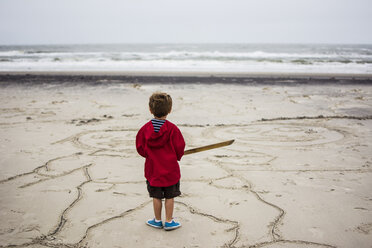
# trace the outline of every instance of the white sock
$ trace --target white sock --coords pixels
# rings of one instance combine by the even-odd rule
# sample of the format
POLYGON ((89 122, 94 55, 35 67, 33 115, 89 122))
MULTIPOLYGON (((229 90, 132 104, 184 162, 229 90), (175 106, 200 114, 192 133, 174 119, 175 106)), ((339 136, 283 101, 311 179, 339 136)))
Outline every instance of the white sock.
POLYGON ((161 220, 157 220, 155 217, 155 222, 161 222, 161 220))

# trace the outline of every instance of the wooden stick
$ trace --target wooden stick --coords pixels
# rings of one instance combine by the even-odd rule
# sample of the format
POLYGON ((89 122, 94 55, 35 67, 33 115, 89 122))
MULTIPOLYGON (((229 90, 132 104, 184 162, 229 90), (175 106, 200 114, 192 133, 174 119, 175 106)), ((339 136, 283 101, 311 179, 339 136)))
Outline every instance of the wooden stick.
POLYGON ((191 149, 185 151, 184 154, 185 155, 191 154, 208 150, 213 149, 230 145, 234 142, 234 140, 230 140, 228 141, 222 142, 209 145, 195 148, 191 149))

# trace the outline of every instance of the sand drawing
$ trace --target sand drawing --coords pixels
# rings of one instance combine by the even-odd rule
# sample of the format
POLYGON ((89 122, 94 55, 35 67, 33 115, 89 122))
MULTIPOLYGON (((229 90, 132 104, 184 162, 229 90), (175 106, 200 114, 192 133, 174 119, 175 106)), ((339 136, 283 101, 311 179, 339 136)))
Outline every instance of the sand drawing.
MULTIPOLYGON (((184 123, 181 127, 191 149, 200 146, 235 139, 234 144, 185 156, 181 162, 183 195, 175 200, 176 216, 185 224, 182 228, 171 233, 159 232, 157 240, 143 239, 139 233, 145 230, 147 236, 152 235, 153 230, 147 229, 143 222, 151 213, 151 205, 144 187, 142 160, 135 151, 134 142, 137 129, 135 125, 124 127, 115 122, 115 118, 107 118, 103 123, 63 122, 72 130, 51 140, 48 144, 57 156, 51 156, 38 166, 2 179, 0 184, 4 198, 2 212, 5 216, 0 227, 0 247, 63 247, 67 248, 90 247, 104 247, 108 241, 112 247, 158 247, 172 244, 178 247, 341 247, 337 240, 324 238, 321 220, 310 221, 304 217, 303 223, 296 220, 303 214, 313 213, 315 220, 321 204, 333 204, 324 199, 331 197, 345 197, 350 200, 347 206, 366 215, 370 213, 372 197, 361 192, 354 207, 352 202, 354 189, 363 191, 368 178, 363 175, 372 173, 368 127, 370 119, 348 118, 298 118, 286 117, 227 124, 204 124, 184 123), (313 191, 317 200, 303 197, 313 191), (355 161, 355 154, 360 154, 361 160, 355 161), (312 164, 314 155, 321 157, 312 164), (32 202, 33 207, 27 206, 27 202, 32 202)), ((346 238, 368 236, 371 230, 371 221, 367 219, 363 222, 354 221, 345 231, 346 238)), ((14 122, 25 110, 13 108, 5 109, 0 113, 7 118, 15 118, 14 122)), ((45 118, 33 120, 32 125, 42 125, 45 118)), ((339 232, 332 227, 325 225, 324 231, 339 232)), ((320 219, 328 215, 335 219, 335 213, 320 214, 320 219)), ((136 121, 141 120, 141 115, 135 115, 136 121)), ((10 128, 11 122, 1 125, 10 128)), ((123 115, 119 121, 129 119, 123 115)))
MULTIPOLYGON (((67 175, 79 170, 83 171, 86 179, 76 187, 78 194, 74 201, 63 211, 55 228, 44 236, 38 237, 33 241, 21 245, 26 246, 33 244, 39 244, 50 247, 84 247, 83 243, 89 246, 89 233, 103 225, 119 218, 123 218, 130 213, 140 210, 149 202, 143 203, 132 209, 87 227, 85 233, 77 243, 58 243, 58 235, 63 229, 69 217, 69 213, 73 208, 77 208, 79 203, 84 198, 83 186, 92 182, 101 183, 90 176, 89 169, 94 163, 84 164, 95 159, 89 156, 97 156, 97 152, 106 152, 99 155, 109 158, 113 155, 108 152, 117 152, 127 158, 127 153, 135 155, 133 147, 133 137, 136 133, 132 130, 123 130, 95 130, 80 133, 56 143, 71 142, 74 146, 88 150, 96 150, 91 153, 77 153, 52 159, 34 171, 3 180, 2 183, 33 173, 45 177, 18 187, 22 188, 29 187, 38 183, 67 175)), ((268 154, 252 151, 244 152, 235 150, 230 146, 228 151, 222 153, 227 155, 217 155, 207 159, 213 161, 216 166, 227 172, 228 176, 220 178, 195 181, 226 190, 238 190, 252 195, 258 201, 275 209, 278 213, 274 219, 268 223, 269 233, 271 238, 267 241, 251 245, 248 247, 262 247, 277 243, 289 243, 328 247, 335 247, 331 245, 301 240, 285 240, 279 232, 279 225, 285 214, 285 210, 278 206, 265 200, 244 177, 239 176, 239 173, 229 167, 229 165, 239 164, 242 166, 270 164, 274 157, 268 154), (227 180, 237 180, 242 186, 225 186, 234 183, 227 180), (245 161, 241 156, 248 158, 252 161, 245 161), (245 154, 240 156, 235 154, 245 154)), ((289 145, 298 142, 305 146, 335 141, 343 137, 340 133, 319 127, 288 124, 260 124, 255 124, 236 128, 228 127, 211 127, 205 133, 212 133, 217 136, 220 132, 238 135, 244 132, 249 134, 238 142, 244 142, 249 141, 255 144, 269 140, 266 135, 274 136, 272 145, 284 144, 289 145), (311 136, 304 139, 305 133, 311 136), (256 138, 248 136, 255 133, 256 138), (286 132, 291 134, 285 136, 286 132), (325 134, 327 132, 332 134, 325 134)), ((188 208, 190 213, 208 217, 216 223, 222 223, 233 224, 229 231, 234 233, 232 239, 221 245, 227 247, 235 247, 240 240, 250 239, 244 236, 241 225, 237 219, 226 219, 221 216, 212 215, 200 210, 196 210, 184 197, 175 204, 188 208)), ((116 184, 112 183, 108 189, 96 191, 99 192, 106 191, 119 194, 112 189, 116 184)), ((242 241, 243 246, 247 245, 242 241)))
POLYGON ((300 123, 271 124, 265 123, 260 124, 255 124, 237 128, 238 127, 228 128, 218 128, 213 132, 215 137, 222 135, 221 132, 231 134, 232 136, 243 137, 238 140, 241 142, 246 142, 253 145, 276 146, 296 146, 298 145, 305 146, 322 144, 336 141, 341 139, 344 137, 342 133, 336 130, 332 130, 321 126, 307 126, 300 123))

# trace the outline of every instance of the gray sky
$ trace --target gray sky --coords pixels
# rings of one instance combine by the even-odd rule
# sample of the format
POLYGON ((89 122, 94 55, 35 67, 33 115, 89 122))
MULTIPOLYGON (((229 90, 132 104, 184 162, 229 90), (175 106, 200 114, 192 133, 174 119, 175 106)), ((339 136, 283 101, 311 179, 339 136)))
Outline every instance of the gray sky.
POLYGON ((106 43, 219 43, 223 42, 238 43, 356 43, 372 44, 372 0, 181 0, 37 0, 0 0, 0 44, 37 44, 106 43))

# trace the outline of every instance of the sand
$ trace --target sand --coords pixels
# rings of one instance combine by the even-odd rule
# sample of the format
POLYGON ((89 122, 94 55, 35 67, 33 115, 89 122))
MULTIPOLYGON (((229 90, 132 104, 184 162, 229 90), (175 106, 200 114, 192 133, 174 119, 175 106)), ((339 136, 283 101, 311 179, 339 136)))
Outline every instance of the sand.
POLYGON ((2 75, 0 90, 1 107, 0 136, 1 140, 0 189, 0 247, 256 247, 372 247, 372 85, 349 79, 327 79, 326 83, 299 83, 306 79, 290 78, 241 78, 246 84, 237 82, 230 78, 224 80, 209 78, 207 83, 182 82, 180 78, 162 78, 162 83, 150 83, 140 77, 126 78, 123 82, 101 79, 89 84, 89 78, 74 81, 37 77, 29 81, 25 75, 21 81, 5 79, 2 75), (146 220, 153 217, 151 200, 148 196, 143 175, 143 159, 135 152, 134 141, 138 129, 151 118, 147 104, 149 95, 156 90, 169 92, 173 97, 174 107, 168 119, 180 127, 189 149, 235 138, 231 146, 184 156, 180 162, 182 175, 181 186, 182 196, 176 199, 174 217, 182 223, 182 228, 169 232, 144 225, 146 220))

